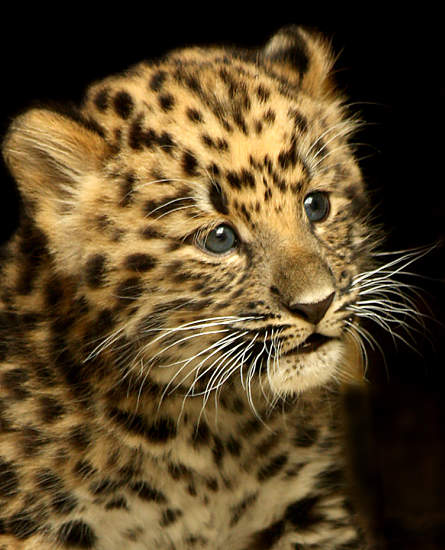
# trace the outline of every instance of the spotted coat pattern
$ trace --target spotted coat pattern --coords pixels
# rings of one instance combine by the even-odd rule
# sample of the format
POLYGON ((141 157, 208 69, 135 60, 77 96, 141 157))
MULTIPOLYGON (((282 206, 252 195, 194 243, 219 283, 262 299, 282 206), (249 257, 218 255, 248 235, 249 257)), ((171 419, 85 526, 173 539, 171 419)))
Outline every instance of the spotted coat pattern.
POLYGON ((92 549, 97 550, 187 549, 278 550, 358 550, 366 547, 347 497, 340 449, 341 418, 336 399, 341 384, 361 376, 357 350, 346 329, 357 322, 346 309, 357 298, 352 279, 368 265, 370 248, 366 195, 349 137, 356 126, 330 78, 332 56, 323 38, 294 26, 278 32, 262 50, 248 51, 225 48, 191 48, 172 52, 158 62, 146 62, 90 86, 81 107, 35 107, 16 118, 3 142, 3 156, 21 192, 23 209, 19 231, 1 253, 0 331, 0 550, 92 549), (310 220, 307 197, 322 199, 327 210, 320 220, 310 220), (210 244, 224 233, 234 240, 226 250, 215 252, 210 244))

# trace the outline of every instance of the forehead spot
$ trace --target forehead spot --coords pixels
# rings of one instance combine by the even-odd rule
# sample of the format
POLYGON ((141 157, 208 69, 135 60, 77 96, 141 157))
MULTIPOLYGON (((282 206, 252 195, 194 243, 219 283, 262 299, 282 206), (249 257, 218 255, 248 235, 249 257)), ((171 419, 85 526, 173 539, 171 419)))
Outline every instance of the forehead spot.
POLYGON ((189 120, 195 123, 201 123, 204 121, 202 113, 198 110, 193 108, 188 108, 186 112, 186 114, 189 120))
POLYGON ((281 179, 275 180, 274 178, 274 182, 275 184, 282 193, 284 193, 286 192, 288 188, 287 184, 285 180, 281 179))
POLYGON ((303 185, 303 183, 301 182, 295 182, 291 184, 290 187, 291 192, 295 194, 299 194, 301 192, 303 185))
POLYGON ((156 72, 151 76, 149 84, 149 88, 153 91, 158 92, 161 90, 164 83, 167 77, 167 75, 166 71, 160 70, 156 72))
POLYGON ((207 148, 217 150, 221 152, 227 152, 229 149, 229 145, 227 141, 223 138, 213 138, 211 137, 206 133, 201 136, 201 140, 207 148))
POLYGON ((197 159, 194 154, 190 151, 185 151, 182 156, 181 164, 184 172, 188 175, 193 176, 197 175, 197 171, 198 163, 197 159))
POLYGON ((128 144, 132 150, 142 150, 144 144, 146 139, 146 134, 142 128, 141 117, 138 117, 131 125, 128 134, 128 144))
POLYGON ((255 178, 252 172, 244 168, 238 172, 232 171, 227 172, 226 177, 229 184, 232 188, 239 190, 243 188, 248 188, 253 189, 256 187, 256 183, 255 178))
POLYGON ((145 148, 151 149, 156 146, 161 147, 164 152, 170 154, 172 153, 171 149, 175 146, 175 144, 170 134, 165 131, 159 135, 152 128, 144 129, 142 125, 142 116, 139 116, 130 126, 128 137, 128 142, 130 147, 135 150, 141 150, 145 148))
POLYGON ((99 91, 94 98, 93 102, 97 109, 101 112, 105 112, 107 109, 109 105, 109 89, 105 88, 99 91))
POLYGON ((234 172, 233 171, 229 171, 226 176, 228 182, 232 188, 239 190, 241 189, 241 184, 239 176, 234 172))
POLYGON ((159 104, 162 109, 163 110, 167 112, 173 109, 173 108, 175 104, 175 100, 172 94, 167 93, 159 96, 159 104))
POLYGON ((116 114, 121 118, 125 120, 129 118, 133 112, 134 104, 132 99, 128 92, 124 91, 119 91, 114 97, 113 103, 116 114))
POLYGON ((215 210, 221 214, 225 215, 229 214, 227 197, 217 182, 212 182, 209 194, 210 201, 215 210))

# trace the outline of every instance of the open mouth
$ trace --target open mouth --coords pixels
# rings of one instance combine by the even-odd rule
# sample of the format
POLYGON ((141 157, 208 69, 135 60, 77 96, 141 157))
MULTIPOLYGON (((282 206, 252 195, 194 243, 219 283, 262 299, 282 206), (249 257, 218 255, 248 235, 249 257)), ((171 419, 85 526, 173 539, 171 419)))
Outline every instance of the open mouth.
POLYGON ((302 343, 294 348, 282 354, 286 356, 294 354, 300 354, 312 352, 319 348, 328 341, 333 339, 331 337, 323 335, 317 333, 313 333, 302 343))
MULTIPOLYGON (((302 343, 286 352, 279 354, 283 357, 300 354, 306 354, 315 351, 327 342, 333 340, 333 338, 328 336, 322 335, 317 333, 313 333, 302 343)), ((250 354, 260 366, 260 370, 266 363, 261 360, 266 359, 267 353, 263 342, 256 342, 251 346, 249 348, 250 354)))

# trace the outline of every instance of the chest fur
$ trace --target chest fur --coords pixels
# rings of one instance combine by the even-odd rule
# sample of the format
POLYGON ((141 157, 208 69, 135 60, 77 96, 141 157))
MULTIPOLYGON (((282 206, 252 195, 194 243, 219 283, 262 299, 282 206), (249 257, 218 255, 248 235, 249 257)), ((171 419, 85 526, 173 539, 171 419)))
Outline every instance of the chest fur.
POLYGON ((336 478, 339 474, 340 465, 337 457, 336 434, 326 425, 320 425, 320 419, 312 420, 303 425, 297 423, 297 418, 281 416, 266 426, 252 417, 244 425, 244 430, 232 433, 226 424, 218 432, 212 430, 204 420, 200 427, 184 426, 175 439, 174 446, 157 449, 154 454, 144 454, 139 475, 127 480, 122 468, 106 480, 97 479, 83 488, 77 487, 77 497, 83 500, 89 525, 97 540, 96 548, 105 550, 159 548, 230 548, 242 550, 249 547, 252 536, 287 518, 292 510, 298 507, 299 519, 305 529, 318 522, 317 537, 323 537, 323 516, 312 509, 321 498, 331 495, 331 504, 323 511, 328 517, 342 500, 337 494, 336 478))

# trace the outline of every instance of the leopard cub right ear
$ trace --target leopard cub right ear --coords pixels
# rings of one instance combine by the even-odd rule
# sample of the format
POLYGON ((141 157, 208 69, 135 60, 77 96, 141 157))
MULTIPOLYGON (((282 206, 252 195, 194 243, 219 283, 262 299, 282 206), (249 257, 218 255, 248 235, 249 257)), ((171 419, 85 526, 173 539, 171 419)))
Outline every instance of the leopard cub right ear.
POLYGON ((263 50, 263 61, 272 64, 273 68, 287 79, 297 84, 304 91, 315 97, 321 97, 332 94, 335 90, 329 77, 334 63, 334 58, 329 44, 321 35, 298 26, 292 25, 283 28, 273 35, 263 50))
POLYGON ((77 272, 82 257, 86 229, 85 218, 91 190, 100 188, 103 177, 103 168, 110 153, 110 148, 100 133, 100 129, 96 130, 74 114, 73 118, 45 109, 33 109, 14 119, 4 141, 2 151, 7 165, 16 181, 27 217, 32 218, 33 224, 47 237, 51 252, 58 256, 57 267, 60 271, 73 274, 77 272))
POLYGON ((75 120, 46 109, 32 109, 17 117, 13 122, 5 138, 2 149, 5 162, 16 181, 25 204, 28 199, 38 201, 49 206, 52 201, 72 201, 87 175, 98 170, 102 164, 108 152, 108 147, 104 139, 96 132, 75 120))

